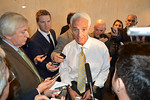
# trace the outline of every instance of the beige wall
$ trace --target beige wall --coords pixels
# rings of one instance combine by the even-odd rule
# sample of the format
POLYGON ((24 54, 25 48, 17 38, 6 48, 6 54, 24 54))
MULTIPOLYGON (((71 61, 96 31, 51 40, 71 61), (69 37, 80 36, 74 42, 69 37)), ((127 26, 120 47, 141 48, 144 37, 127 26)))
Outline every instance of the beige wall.
POLYGON ((29 31, 31 36, 33 35, 37 28, 35 20, 35 13, 40 9, 46 9, 51 13, 52 17, 52 27, 56 32, 58 37, 62 26, 65 25, 66 25, 66 17, 69 12, 84 12, 88 13, 91 17, 92 21, 92 30, 90 31, 93 31, 93 26, 96 20, 99 19, 103 19, 106 21, 107 27, 107 32, 109 32, 111 26, 114 21, 114 20, 119 19, 123 21, 125 27, 125 23, 124 23, 127 16, 127 15, 132 14, 136 14, 138 17, 138 26, 146 26, 150 25, 150 0, 0 0, 1 1, 0 6, 0 15, 1 15, 5 12, 10 11, 14 11, 20 13, 26 17, 29 21, 29 27, 30 27, 29 31), (21 8, 22 5, 26 4, 26 8, 24 9, 21 8))

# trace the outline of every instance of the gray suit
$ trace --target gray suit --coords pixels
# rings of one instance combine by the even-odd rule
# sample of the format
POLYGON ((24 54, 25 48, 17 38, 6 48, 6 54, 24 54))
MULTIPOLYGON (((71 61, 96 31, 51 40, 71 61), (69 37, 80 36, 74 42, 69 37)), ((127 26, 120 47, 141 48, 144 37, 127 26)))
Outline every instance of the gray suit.
POLYGON ((70 29, 68 30, 64 33, 58 37, 57 42, 57 44, 54 50, 51 55, 51 59, 53 59, 53 58, 56 52, 57 53, 61 53, 64 47, 74 39, 72 33, 70 29))
POLYGON ((34 72, 22 57, 10 46, 6 43, 0 39, 0 44, 4 51, 5 51, 6 55, 6 64, 11 71, 13 71, 16 77, 16 78, 10 85, 10 92, 9 99, 12 99, 17 97, 24 93, 26 93, 35 89, 35 87, 36 89, 39 83, 40 85, 40 81, 39 79, 34 72))

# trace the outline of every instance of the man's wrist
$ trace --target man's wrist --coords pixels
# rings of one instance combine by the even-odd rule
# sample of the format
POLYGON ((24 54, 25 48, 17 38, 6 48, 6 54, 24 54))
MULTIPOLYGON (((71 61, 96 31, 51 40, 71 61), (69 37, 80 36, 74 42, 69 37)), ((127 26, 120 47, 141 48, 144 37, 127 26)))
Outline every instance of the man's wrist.
POLYGON ((54 60, 54 55, 55 57, 56 52, 53 51, 51 54, 51 59, 54 60))
POLYGON ((41 95, 41 93, 37 87, 36 89, 39 95, 41 95))
POLYGON ((69 84, 68 88, 69 93, 72 89, 70 85, 69 84))
POLYGON ((98 87, 99 86, 95 86, 94 84, 93 88, 93 92, 96 93, 96 91, 98 87))

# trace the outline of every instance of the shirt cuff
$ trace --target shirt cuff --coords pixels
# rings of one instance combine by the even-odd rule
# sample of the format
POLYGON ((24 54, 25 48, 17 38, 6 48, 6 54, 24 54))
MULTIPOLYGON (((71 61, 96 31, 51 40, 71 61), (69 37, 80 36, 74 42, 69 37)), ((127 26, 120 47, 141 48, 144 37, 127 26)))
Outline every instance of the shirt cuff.
POLYGON ((48 63, 45 65, 47 66, 46 67, 49 71, 48 67, 48 63))
POLYGON ((42 94, 38 91, 37 87, 36 89, 39 95, 40 95, 42 94))

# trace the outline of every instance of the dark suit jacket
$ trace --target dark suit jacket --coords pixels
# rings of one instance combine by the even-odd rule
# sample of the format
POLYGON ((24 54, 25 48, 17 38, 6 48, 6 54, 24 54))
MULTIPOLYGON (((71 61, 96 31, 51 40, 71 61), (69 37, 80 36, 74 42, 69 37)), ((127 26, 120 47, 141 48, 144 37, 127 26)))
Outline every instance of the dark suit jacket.
POLYGON ((35 96, 39 94, 38 93, 36 89, 33 90, 27 93, 23 94, 17 98, 13 100, 34 100, 35 96))
POLYGON ((6 64, 11 71, 13 71, 16 77, 16 79, 10 84, 10 88, 9 99, 7 100, 12 100, 10 99, 15 98, 19 96, 24 93, 26 93, 35 89, 35 87, 36 89, 39 83, 40 85, 40 81, 39 79, 34 72, 22 57, 10 46, 6 43, 0 39, 0 44, 4 51, 5 51, 6 55, 6 64))
MULTIPOLYGON (((54 76, 58 71, 52 72, 51 72, 46 68, 46 64, 50 61, 51 61, 51 57, 50 57, 53 50, 52 46, 41 33, 37 30, 37 32, 33 35, 28 43, 28 48, 30 52, 30 55, 33 62, 33 59, 38 55, 42 55, 46 53, 47 53, 47 57, 46 58, 42 63, 38 63, 36 66, 36 67, 38 71, 42 78, 43 76, 44 80, 45 78, 54 76)), ((56 46, 56 35, 54 31, 54 30, 51 29, 50 31, 53 37, 53 39, 55 43, 56 46)))
POLYGON ((64 33, 69 29, 69 25, 66 25, 62 27, 60 35, 64 33))
POLYGON ((130 36, 127 35, 127 28, 122 29, 124 30, 120 30, 121 35, 122 35, 123 40, 124 44, 126 42, 131 42, 130 36))

